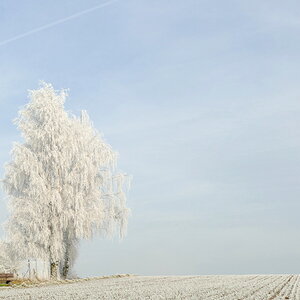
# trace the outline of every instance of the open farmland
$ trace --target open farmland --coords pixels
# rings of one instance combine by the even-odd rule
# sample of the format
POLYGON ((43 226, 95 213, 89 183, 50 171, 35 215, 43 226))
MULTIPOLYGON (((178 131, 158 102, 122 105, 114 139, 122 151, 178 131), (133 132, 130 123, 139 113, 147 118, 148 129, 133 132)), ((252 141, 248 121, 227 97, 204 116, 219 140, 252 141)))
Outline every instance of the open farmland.
POLYGON ((299 285, 300 275, 231 275, 229 276, 133 276, 120 278, 98 279, 93 279, 70 283, 45 285, 41 285, 33 287, 13 288, 2 288, 0 291, 0 299, 99 299, 198 299, 213 300, 217 299, 228 300, 242 300, 246 299, 257 300, 300 299, 300 287, 299 285))

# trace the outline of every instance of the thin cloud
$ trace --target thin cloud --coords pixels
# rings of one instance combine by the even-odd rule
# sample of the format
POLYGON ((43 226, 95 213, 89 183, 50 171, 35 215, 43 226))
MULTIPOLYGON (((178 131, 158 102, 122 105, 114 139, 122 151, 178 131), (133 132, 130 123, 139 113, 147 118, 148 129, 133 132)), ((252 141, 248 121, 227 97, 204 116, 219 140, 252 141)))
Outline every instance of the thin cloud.
POLYGON ((55 21, 45 25, 36 28, 21 34, 15 36, 9 39, 0 42, 0 46, 3 46, 15 41, 26 37, 39 32, 66 22, 70 20, 74 19, 86 14, 105 7, 109 6, 118 1, 119 0, 112 0, 90 8, 79 12, 69 16, 55 21))

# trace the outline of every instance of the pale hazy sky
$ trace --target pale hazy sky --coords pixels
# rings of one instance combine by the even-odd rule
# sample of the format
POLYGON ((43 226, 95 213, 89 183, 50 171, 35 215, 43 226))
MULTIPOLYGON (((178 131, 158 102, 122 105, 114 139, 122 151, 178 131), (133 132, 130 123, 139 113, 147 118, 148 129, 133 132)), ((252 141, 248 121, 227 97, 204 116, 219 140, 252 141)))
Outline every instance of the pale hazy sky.
MULTIPOLYGON (((300 1, 258 0, 122 0, 109 2, 98 0, 33 1, 1 0, 0 5, 0 141, 0 163, 2 177, 4 163, 10 159, 9 154, 13 142, 20 140, 20 134, 12 123, 20 107, 27 102, 27 89, 37 89, 39 79, 53 84, 56 89, 69 88, 71 93, 65 107, 74 113, 86 108, 99 131, 104 133, 105 139, 120 153, 119 168, 133 176, 132 189, 128 196, 128 206, 132 209, 127 238, 122 242, 96 238, 92 241, 82 243, 76 269, 79 276, 125 273, 150 275, 177 274, 300 273, 300 137, 299 133, 300 119, 300 1)), ((0 221, 5 221, 7 214, 5 195, 1 192, 0 221)))

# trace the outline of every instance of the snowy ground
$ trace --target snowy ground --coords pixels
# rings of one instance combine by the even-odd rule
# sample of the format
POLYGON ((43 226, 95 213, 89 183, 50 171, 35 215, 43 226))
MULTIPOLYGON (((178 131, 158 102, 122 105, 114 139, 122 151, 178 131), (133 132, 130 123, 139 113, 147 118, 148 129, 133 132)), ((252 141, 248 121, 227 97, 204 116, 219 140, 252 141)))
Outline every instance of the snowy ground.
POLYGON ((238 300, 243 300, 247 299, 256 300, 300 299, 300 275, 245 275, 241 276, 135 276, 119 278, 97 279, 65 284, 57 284, 25 288, 0 288, 0 299, 66 299, 128 299, 132 300, 137 299, 173 299, 238 300))

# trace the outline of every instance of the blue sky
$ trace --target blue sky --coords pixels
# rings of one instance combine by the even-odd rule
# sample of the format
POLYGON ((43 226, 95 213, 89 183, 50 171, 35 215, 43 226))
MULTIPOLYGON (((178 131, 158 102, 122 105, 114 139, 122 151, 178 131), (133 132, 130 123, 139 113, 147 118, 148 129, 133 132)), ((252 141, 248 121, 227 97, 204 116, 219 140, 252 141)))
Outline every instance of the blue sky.
MULTIPOLYGON (((142 0, 122 0, 111 2, 98 0, 32 1, 2 0, 0 4, 0 141, 0 166, 9 161, 12 142, 20 140, 20 134, 12 123, 20 107, 27 102, 27 90, 37 88, 39 79, 53 84, 56 89, 70 88, 66 109, 77 114, 82 108, 88 111, 95 125, 104 135, 106 140, 120 153, 119 168, 133 176, 132 188, 128 196, 128 204, 132 212, 125 241, 97 239, 82 242, 76 268, 78 275, 83 276, 122 273, 130 273, 147 275, 281 273, 300 273, 300 221, 299 215, 300 143, 299 133, 300 87, 299 22, 300 4, 296 1, 268 1, 142 0), (105 3, 109 4, 52 26, 47 25, 105 3)), ((4 221, 7 217, 6 200, 2 192, 0 220, 4 221)))

